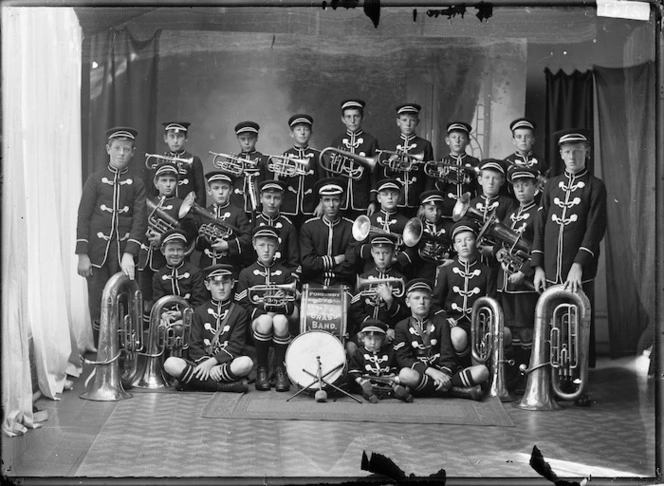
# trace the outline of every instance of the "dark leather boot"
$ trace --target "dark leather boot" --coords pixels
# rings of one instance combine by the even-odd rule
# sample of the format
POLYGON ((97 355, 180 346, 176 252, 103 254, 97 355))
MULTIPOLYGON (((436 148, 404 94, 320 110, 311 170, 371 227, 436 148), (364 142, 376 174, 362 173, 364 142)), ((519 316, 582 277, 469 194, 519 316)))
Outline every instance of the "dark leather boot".
POLYGON ((242 393, 246 393, 248 390, 248 383, 247 379, 240 379, 242 380, 231 382, 221 382, 217 383, 217 391, 221 392, 242 393))
POLYGON ((362 394, 365 399, 371 403, 378 403, 378 399, 373 390, 371 382, 367 380, 360 385, 362 390, 362 394))
POLYGON ((261 366, 257 368, 257 371, 255 385, 256 390, 263 391, 270 391, 270 385, 268 377, 268 372, 266 367, 261 366))
POLYGON ((401 385, 396 385, 393 387, 394 395, 397 399, 410 403, 413 402, 413 397, 409 391, 408 387, 405 387, 401 385))
POLYGON ((449 394, 451 397, 468 399, 477 401, 481 401, 483 395, 480 385, 469 387, 457 387, 453 386, 449 391, 449 394))
POLYGON ((285 369, 282 365, 276 368, 276 379, 275 388, 277 392, 285 392, 290 390, 290 383, 285 369))

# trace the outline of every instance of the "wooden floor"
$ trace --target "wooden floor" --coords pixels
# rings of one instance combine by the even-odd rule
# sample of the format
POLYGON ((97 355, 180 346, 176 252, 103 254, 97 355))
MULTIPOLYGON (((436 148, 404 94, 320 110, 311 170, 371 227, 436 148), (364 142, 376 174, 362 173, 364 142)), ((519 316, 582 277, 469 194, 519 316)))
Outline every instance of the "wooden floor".
MULTIPOLYGON (((344 479, 365 477, 370 474, 360 469, 361 451, 376 452, 388 456, 409 475, 426 476, 444 468, 448 476, 463 482, 469 478, 537 478, 528 463, 533 445, 537 445, 558 475, 580 478, 592 474, 594 485, 599 477, 616 477, 631 481, 637 477, 654 477, 654 381, 647 377, 648 358, 644 357, 615 360, 600 359, 597 368, 590 371, 591 394, 596 403, 588 409, 563 402, 563 409, 555 412, 529 412, 518 409, 509 403, 502 404, 517 427, 255 420, 207 420, 200 417, 201 409, 213 394, 195 393, 167 394, 142 392, 140 399, 131 399, 142 408, 126 419, 128 423, 110 427, 107 423, 117 404, 113 402, 92 402, 78 398, 84 389, 82 377, 75 384, 75 390, 64 393, 61 401, 37 400, 37 408, 49 411, 49 418, 42 427, 17 438, 2 437, 3 474, 10 477, 41 479, 48 477, 65 477, 73 482, 87 478, 195 477, 226 478, 226 484, 268 484, 288 482, 306 483, 317 477, 340 482, 344 479)), ((148 479, 134 479, 137 483, 146 484, 148 479)), ((507 480, 498 480, 496 484, 511 484, 507 480)), ((188 479, 187 484, 197 484, 196 480, 188 479)))

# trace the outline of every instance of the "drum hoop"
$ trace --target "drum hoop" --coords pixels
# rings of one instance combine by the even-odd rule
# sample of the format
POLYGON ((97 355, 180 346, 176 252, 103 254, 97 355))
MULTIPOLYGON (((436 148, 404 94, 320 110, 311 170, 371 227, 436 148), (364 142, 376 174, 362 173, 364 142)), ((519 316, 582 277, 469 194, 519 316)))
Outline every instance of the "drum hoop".
MULTIPOLYGON (((331 373, 328 377, 329 381, 338 385, 345 378, 347 367, 346 355, 344 345, 335 334, 329 332, 324 330, 310 330, 295 337, 288 346, 284 359, 287 374, 292 383, 299 388, 303 388, 309 384, 309 382, 315 379, 306 375, 307 382, 303 384, 302 380, 298 380, 298 375, 304 376, 300 370, 296 372, 291 368, 294 366, 302 366, 301 363, 295 362, 290 358, 292 351, 292 345, 297 341, 315 334, 323 336, 326 335, 332 338, 331 344, 333 341, 337 347, 336 351, 340 351, 343 358, 339 369, 331 373), (289 366, 291 369, 289 372, 289 366), (335 378, 330 378, 335 376, 335 378)), ((312 388, 312 393, 318 389, 312 388)), ((313 369, 309 372, 316 372, 313 369)), ((324 373, 331 370, 327 369, 324 373)))

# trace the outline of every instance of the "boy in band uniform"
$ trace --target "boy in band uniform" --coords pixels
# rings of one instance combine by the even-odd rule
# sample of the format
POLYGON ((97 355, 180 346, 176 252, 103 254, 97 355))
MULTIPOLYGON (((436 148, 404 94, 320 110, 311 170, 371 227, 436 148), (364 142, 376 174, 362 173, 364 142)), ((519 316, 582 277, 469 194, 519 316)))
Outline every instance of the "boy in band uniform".
POLYGON ((190 122, 179 122, 173 121, 161 123, 164 127, 164 134, 163 138, 169 150, 164 154, 169 157, 175 157, 181 159, 191 159, 191 162, 178 162, 177 165, 179 176, 174 196, 184 199, 192 190, 196 196, 196 200, 201 206, 205 206, 206 202, 206 192, 203 165, 199 157, 190 153, 185 150, 185 145, 188 140, 190 122))
POLYGON ((349 289, 354 288, 356 279, 356 260, 357 244, 352 235, 352 221, 341 216, 340 211, 341 202, 343 198, 346 181, 338 178, 325 178, 318 181, 315 189, 320 199, 323 213, 321 217, 312 218, 306 221, 300 231, 300 250, 302 269, 302 282, 321 286, 346 285, 349 289))
MULTIPOLYGON (((396 124, 400 131, 399 136, 390 141, 386 146, 387 150, 410 155, 422 155, 422 160, 418 163, 413 161, 412 170, 408 171, 396 171, 384 166, 379 166, 376 171, 380 170, 380 174, 385 178, 395 178, 401 186, 401 192, 398 204, 399 211, 407 217, 415 217, 419 204, 419 196, 425 189, 427 177, 424 173, 423 168, 426 161, 434 160, 433 148, 431 142, 418 136, 415 132, 420 121, 419 116, 422 107, 415 103, 405 103, 396 107, 396 124)), ((395 155, 390 159, 397 159, 395 155)))
MULTIPOLYGON (((367 157, 373 157, 379 146, 376 138, 362 129, 365 101, 357 99, 349 99, 341 102, 341 120, 346 128, 345 133, 336 137, 331 143, 331 147, 362 156, 367 157)), ((348 177, 344 177, 346 198, 340 210, 345 211, 347 216, 354 219, 359 214, 372 215, 376 210, 376 182, 378 178, 378 171, 373 171, 353 161, 353 166, 355 171, 362 174, 359 180, 354 180, 348 177)), ((343 156, 334 156, 330 159, 329 167, 338 169, 343 156)), ((337 176, 329 171, 328 176, 337 176)))
POLYGON ((285 188, 282 212, 298 224, 313 216, 319 201, 314 191, 315 182, 320 178, 320 151, 312 148, 309 145, 313 129, 313 118, 306 114, 295 114, 289 118, 288 122, 290 131, 290 135, 293 140, 293 146, 284 152, 283 155, 297 159, 308 161, 308 167, 305 175, 298 175, 291 177, 276 176, 274 178, 285 181, 285 188))
POLYGON ((257 214, 252 227, 271 226, 277 229, 279 236, 279 243, 274 259, 288 268, 295 278, 299 280, 301 274, 301 270, 299 248, 299 242, 297 231, 290 218, 286 217, 280 212, 286 188, 285 182, 277 180, 268 180, 263 181, 260 185, 260 192, 261 212, 257 214))
POLYGON ((516 149, 515 152, 509 155, 505 159, 506 163, 510 166, 533 169, 545 176, 548 171, 548 167, 543 157, 536 154, 532 150, 536 141, 535 133, 536 127, 535 122, 527 118, 518 118, 510 123, 510 130, 512 134, 513 143, 516 149))
MULTIPOLYGON (((590 300, 592 309, 594 290, 593 281, 597 272, 600 244, 606 229, 606 188, 603 182, 589 173, 586 163, 590 155, 590 131, 586 129, 567 129, 554 134, 560 148, 560 153, 565 165, 564 174, 548 179, 542 194, 540 217, 536 221, 531 263, 535 270, 534 285, 539 292, 548 285, 564 284, 565 288, 574 292, 582 288, 590 300)), ((595 363, 595 349, 594 326, 591 318, 590 335, 589 366, 593 367, 595 363)), ((576 403, 585 406, 590 405, 590 399, 583 395, 576 403)))
POLYGON ((431 282, 435 281, 436 271, 438 266, 452 263, 451 255, 452 251, 451 230, 454 221, 442 217, 444 198, 442 191, 430 190, 422 193, 420 197, 420 213, 423 225, 423 236, 418 243, 414 266, 414 275, 418 278, 423 278, 431 282), (432 240, 427 240, 427 235, 432 240))
MULTIPOLYGON (((235 299, 248 313, 257 356, 257 372, 255 386, 257 390, 266 391, 270 389, 270 383, 268 377, 268 354, 271 343, 273 345, 276 368, 276 390, 280 392, 288 391, 290 386, 284 363, 286 349, 291 339, 289 325, 298 321, 299 313, 294 301, 272 302, 264 302, 253 300, 249 294, 251 287, 290 284, 294 282, 291 272, 283 265, 275 261, 274 256, 278 246, 279 235, 276 227, 263 226, 254 228, 252 241, 257 257, 257 261, 240 272, 235 299)), ((278 293, 285 295, 289 292, 282 290, 278 293)))
POLYGON ((242 354, 245 344, 245 338, 248 321, 248 314, 240 305, 233 303, 233 288, 235 284, 232 266, 223 264, 205 268, 205 286, 210 292, 212 298, 194 310, 191 332, 191 341, 188 350, 188 359, 169 357, 164 361, 164 369, 168 374, 177 379, 176 389, 190 391, 223 391, 245 393, 248 389, 246 377, 251 371, 253 363, 249 357, 242 354))
POLYGON ((78 274, 87 279, 90 315, 96 344, 98 327, 101 311, 101 298, 104 287, 110 277, 121 270, 132 280, 135 275, 135 261, 147 228, 146 209, 145 205, 146 189, 141 179, 130 172, 128 166, 134 154, 137 131, 129 127, 115 127, 106 131, 107 140, 106 149, 109 159, 108 165, 90 175, 83 188, 78 210, 76 252, 78 256, 78 274))
POLYGON ((247 215, 251 215, 254 209, 253 204, 253 198, 256 198, 256 205, 258 202, 258 189, 260 182, 273 177, 268 174, 266 157, 260 152, 256 150, 256 145, 260 127, 258 123, 251 121, 245 121, 237 124, 234 129, 241 150, 237 157, 250 160, 256 163, 255 168, 246 169, 243 175, 234 179, 233 189, 230 202, 236 206, 244 210, 247 215))
POLYGON ((220 171, 213 171, 206 174, 208 189, 208 194, 213 203, 206 210, 217 219, 231 225, 237 229, 239 234, 232 233, 227 239, 215 238, 213 243, 204 233, 209 222, 201 218, 199 226, 199 235, 196 241, 196 249, 202 252, 199 263, 201 267, 226 263, 239 267, 244 256, 249 254, 251 235, 251 225, 243 210, 230 202, 233 185, 233 179, 225 173, 220 171))
POLYGON ((479 385, 488 379, 489 375, 488 369, 483 365, 467 366, 460 363, 455 355, 450 333, 450 328, 445 312, 435 314, 431 311, 432 297, 432 289, 430 283, 422 279, 414 279, 406 284, 406 303, 412 315, 397 324, 394 344, 399 370, 399 380, 401 384, 410 388, 415 396, 450 396, 477 400, 481 400, 482 392, 479 385))

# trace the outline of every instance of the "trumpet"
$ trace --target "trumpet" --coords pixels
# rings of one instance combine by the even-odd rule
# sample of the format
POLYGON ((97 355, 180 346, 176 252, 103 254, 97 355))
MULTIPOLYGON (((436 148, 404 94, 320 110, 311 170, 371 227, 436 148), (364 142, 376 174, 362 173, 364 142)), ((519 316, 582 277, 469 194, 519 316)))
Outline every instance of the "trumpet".
POLYGON ((392 295, 396 297, 402 297, 405 292, 405 283, 403 278, 393 277, 389 278, 358 278, 358 287, 360 290, 360 295, 363 297, 375 297, 377 294, 377 286, 383 284, 388 285, 392 287, 392 295))
POLYGON ((213 156, 211 162, 214 167, 230 175, 237 177, 241 176, 247 171, 254 171, 258 170, 258 161, 253 160, 241 157, 237 154, 232 154, 230 155, 222 153, 217 153, 210 151, 209 153, 213 156))
POLYGON ((410 219, 405 226, 402 235, 395 234, 372 225, 368 216, 360 215, 354 222, 352 228, 352 236, 358 241, 362 241, 369 237, 379 235, 383 235, 396 240, 398 246, 404 245, 408 247, 412 247, 416 245, 420 239, 423 229, 422 223, 420 219, 416 217, 410 219))
POLYGON ((301 159, 290 156, 283 156, 274 155, 269 156, 267 168, 276 175, 282 177, 306 176, 309 172, 309 159, 301 159))
POLYGON ((224 221, 200 206, 194 202, 193 198, 187 197, 182 204, 179 211, 179 217, 182 218, 191 212, 197 215, 207 222, 199 226, 199 235, 203 236, 211 245, 222 239, 226 240, 234 235, 241 234, 238 228, 224 221))
POLYGON ((360 180, 364 173, 365 168, 373 172, 378 162, 380 156, 370 157, 366 157, 332 147, 327 147, 321 151, 320 160, 322 168, 328 172, 342 176, 354 180, 360 180), (332 153, 329 164, 323 156, 328 153, 332 153))
POLYGON ((166 163, 172 163, 176 165, 179 172, 183 165, 191 165, 193 162, 193 157, 184 159, 172 156, 168 156, 156 154, 151 154, 145 153, 145 165, 147 169, 154 170, 161 164, 166 163))
POLYGON ((441 161, 429 161, 425 163, 423 171, 429 177, 435 178, 441 181, 453 184, 468 184, 472 182, 473 178, 480 175, 480 171, 478 167, 469 166, 450 163, 445 163, 441 161))
POLYGON ((376 150, 376 152, 379 156, 387 154, 388 158, 379 157, 378 161, 380 165, 387 167, 392 171, 409 172, 415 168, 416 164, 421 163, 424 159, 424 151, 416 154, 411 154, 401 151, 376 150))
POLYGON ((247 296, 250 301, 255 304, 259 303, 263 304, 267 307, 283 307, 288 303, 297 301, 297 283, 293 282, 289 284, 267 285, 257 285, 247 289, 247 296))

